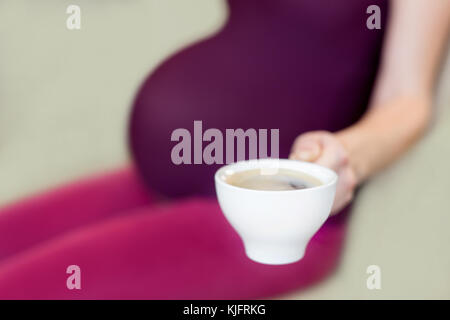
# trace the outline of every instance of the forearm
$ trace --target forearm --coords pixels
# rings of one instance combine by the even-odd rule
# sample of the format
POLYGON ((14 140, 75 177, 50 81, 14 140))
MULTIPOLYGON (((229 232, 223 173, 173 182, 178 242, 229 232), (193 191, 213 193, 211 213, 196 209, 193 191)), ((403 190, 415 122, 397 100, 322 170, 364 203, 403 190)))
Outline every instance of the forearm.
POLYGON ((392 0, 392 5, 389 26, 383 48, 381 66, 368 111, 360 121, 354 125, 337 133, 337 137, 347 149, 350 164, 353 168, 359 183, 390 163, 403 153, 422 135, 430 119, 433 89, 441 56, 447 40, 450 18, 450 0, 434 0, 430 1, 416 0, 392 0))
POLYGON ((347 149, 350 164, 356 174, 357 182, 360 183, 395 160, 402 154, 415 142, 420 138, 426 128, 430 118, 431 110, 430 106, 431 100, 425 97, 403 97, 399 96, 379 106, 370 109, 366 115, 357 124, 337 133, 337 137, 347 149))

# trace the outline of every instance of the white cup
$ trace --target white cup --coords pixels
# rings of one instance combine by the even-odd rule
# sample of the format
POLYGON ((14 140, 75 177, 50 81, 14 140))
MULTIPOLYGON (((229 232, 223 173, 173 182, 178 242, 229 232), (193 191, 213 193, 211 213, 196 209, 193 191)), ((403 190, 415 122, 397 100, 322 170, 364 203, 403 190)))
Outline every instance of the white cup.
POLYGON ((337 177, 335 172, 325 167, 307 162, 281 159, 261 159, 257 160, 242 161, 221 167, 215 174, 215 183, 218 200, 221 208, 226 218, 239 235, 243 241, 246 253, 249 258, 259 263, 275 265, 292 263, 299 260, 303 257, 308 242, 319 229, 329 216, 335 196, 337 177), (299 171, 310 175, 321 181, 321 185, 305 189, 278 191, 254 190, 234 186, 226 182, 226 176, 236 172, 257 169, 273 173, 274 168, 281 168, 299 171))

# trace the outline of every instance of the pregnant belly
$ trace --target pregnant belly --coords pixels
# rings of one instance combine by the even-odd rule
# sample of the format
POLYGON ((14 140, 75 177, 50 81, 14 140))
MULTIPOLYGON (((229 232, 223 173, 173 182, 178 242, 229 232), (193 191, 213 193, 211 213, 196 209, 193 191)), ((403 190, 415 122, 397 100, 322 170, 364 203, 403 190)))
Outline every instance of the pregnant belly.
MULTIPOLYGON (((371 74, 374 69, 355 70, 354 62, 342 58, 349 52, 330 52, 320 48, 323 44, 311 43, 307 50, 295 39, 276 37, 237 37, 224 32, 209 40, 204 41, 180 52, 169 59, 147 78, 136 97, 130 121, 130 147, 137 166, 149 187, 169 196, 214 195, 213 175, 219 164, 175 164, 170 156, 177 141, 171 141, 172 133, 178 129, 187 129, 194 140, 194 121, 201 121, 204 131, 211 128, 218 129, 224 136, 227 129, 279 129, 279 155, 284 158, 288 156, 291 145, 297 135, 309 130, 337 130, 354 122, 364 110, 371 82, 371 74)), ((202 148, 208 143, 203 143, 202 148)))

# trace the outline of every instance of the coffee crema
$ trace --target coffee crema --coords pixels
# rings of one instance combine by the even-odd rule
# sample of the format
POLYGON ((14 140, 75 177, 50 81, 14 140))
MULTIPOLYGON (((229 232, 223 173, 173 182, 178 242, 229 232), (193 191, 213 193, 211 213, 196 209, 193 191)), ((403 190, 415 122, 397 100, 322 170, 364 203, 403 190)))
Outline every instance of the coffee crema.
POLYGON ((235 172, 224 176, 225 182, 231 185, 247 189, 271 191, 297 190, 315 187, 323 184, 320 180, 310 175, 300 171, 280 168, 273 174, 262 174, 261 169, 254 169, 235 172))

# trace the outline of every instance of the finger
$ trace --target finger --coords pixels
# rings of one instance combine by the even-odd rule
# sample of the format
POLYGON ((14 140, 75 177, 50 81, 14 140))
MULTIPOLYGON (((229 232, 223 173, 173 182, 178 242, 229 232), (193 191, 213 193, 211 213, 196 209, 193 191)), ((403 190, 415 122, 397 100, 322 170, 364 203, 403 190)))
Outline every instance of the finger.
POLYGON ((338 171, 340 167, 340 163, 338 151, 336 147, 332 145, 327 145, 322 148, 322 152, 319 158, 314 162, 316 163, 323 166, 327 167, 337 172, 338 171))
POLYGON ((291 158, 304 161, 308 161, 312 162, 317 160, 321 154, 322 150, 321 142, 319 137, 315 135, 310 135, 306 134, 308 135, 301 136, 295 141, 293 149, 291 154, 291 158))
POLYGON ((322 151, 320 157, 315 161, 316 163, 327 167, 332 169, 336 171, 336 172, 346 165, 347 157, 344 151, 340 145, 336 143, 335 139, 327 136, 323 136, 321 141, 322 145, 322 151))

